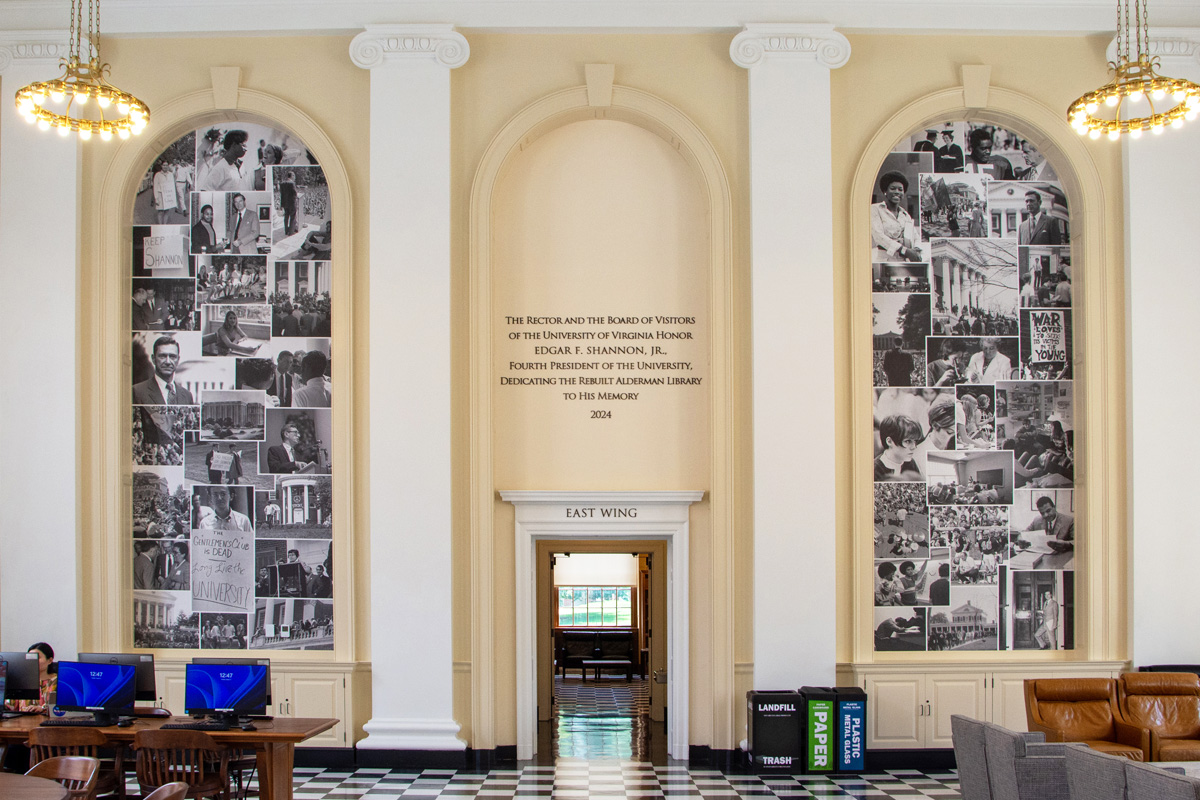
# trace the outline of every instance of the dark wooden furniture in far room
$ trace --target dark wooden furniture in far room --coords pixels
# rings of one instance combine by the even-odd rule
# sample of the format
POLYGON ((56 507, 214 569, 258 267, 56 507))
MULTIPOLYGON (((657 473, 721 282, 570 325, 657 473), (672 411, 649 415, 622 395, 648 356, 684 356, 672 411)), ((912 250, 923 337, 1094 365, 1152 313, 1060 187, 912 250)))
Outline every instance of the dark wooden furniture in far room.
POLYGON ((583 679, 587 678, 587 670, 592 669, 598 679, 601 669, 619 669, 625 672, 627 680, 631 680, 634 673, 642 674, 637 628, 597 628, 593 629, 555 629, 554 636, 555 664, 565 678, 569 668, 580 668, 583 679))

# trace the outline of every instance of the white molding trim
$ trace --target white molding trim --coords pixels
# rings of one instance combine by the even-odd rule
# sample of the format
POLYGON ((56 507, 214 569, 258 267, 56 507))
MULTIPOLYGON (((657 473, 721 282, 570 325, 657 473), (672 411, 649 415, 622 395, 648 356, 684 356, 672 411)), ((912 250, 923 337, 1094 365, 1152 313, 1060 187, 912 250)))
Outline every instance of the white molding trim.
POLYGON ((810 60, 832 69, 843 66, 849 59, 851 47, 847 38, 835 30, 833 25, 802 25, 783 23, 752 23, 745 26, 744 30, 735 36, 730 45, 730 57, 739 67, 750 68, 768 58, 782 58, 810 60))
POLYGON ((517 691, 517 759, 528 760, 537 752, 536 545, 538 539, 609 539, 666 540, 668 557, 667 594, 668 643, 667 652, 668 698, 667 751, 672 758, 687 760, 689 751, 688 727, 689 711, 689 506, 703 498, 704 491, 646 491, 634 492, 500 491, 500 497, 516 507, 514 540, 516 597, 517 691), (635 508, 637 517, 612 517, 568 518, 567 509, 578 505, 604 509, 635 508))
POLYGON ((451 69, 464 65, 469 58, 470 50, 467 40, 449 24, 429 24, 425 25, 367 25, 365 30, 354 37, 350 46, 350 57, 354 64, 364 69, 370 69, 391 62, 414 59, 429 59, 451 69))
MULTIPOLYGON (((1149 43, 1149 55, 1161 59, 1161 72, 1168 77, 1176 77, 1169 70, 1191 65, 1200 64, 1200 28, 1152 28, 1148 31, 1149 43)), ((1116 38, 1109 42, 1106 52, 1106 58, 1110 61, 1116 61, 1116 38)), ((1133 43, 1130 50, 1135 50, 1137 43, 1133 43)), ((1100 85, 1099 78, 1108 76, 1099 76, 1096 85, 1100 85)))
MULTIPOLYGON (((1122 286, 1123 254, 1108 247, 1113 234, 1105 226, 1107 206, 1118 199, 1110 198, 1085 139, 1068 126, 1063 109, 1052 109, 1023 93, 992 85, 987 109, 968 109, 961 85, 913 99, 883 123, 864 149, 853 176, 848 213, 850 232, 849 263, 851 315, 851 418, 850 482, 852 502, 851 582, 852 664, 927 660, 929 654, 875 654, 873 647, 872 563, 873 497, 871 473, 873 453, 871 366, 870 270, 863 269, 870 257, 869 204, 878 169, 899 138, 923 126, 955 117, 994 123, 1026 136, 1053 164, 1069 197, 1074 262, 1091 265, 1077 282, 1076 352, 1082 356, 1075 376, 1077 428, 1087 431, 1077 450, 1082 502, 1076 506, 1081 524, 1086 526, 1076 573, 1076 650, 1058 652, 1047 659, 1087 662, 1118 660, 1126 656, 1127 580, 1128 549, 1125 514, 1126 477, 1123 405, 1125 340, 1122 326, 1124 295, 1110 288, 1122 286)), ((1029 660, 1027 651, 963 653, 961 663, 1029 660)))
POLYGON ((539 98, 516 115, 496 134, 481 159, 471 189, 469 273, 470 461, 471 685, 471 738, 475 750, 496 747, 495 630, 495 489, 493 475, 493 370, 492 238, 492 196, 503 169, 513 155, 550 130, 578 121, 599 118, 628 122, 650 131, 672 145, 693 169, 706 201, 710 223, 708 261, 710 332, 710 449, 708 502, 711 531, 706 578, 711 581, 712 616, 704 620, 712 641, 712 651, 697 655, 710 661, 711 686, 698 706, 711 710, 711 741, 702 743, 723 750, 734 746, 734 709, 743 703, 734 690, 733 412, 734 382, 730 377, 734 350, 732 331, 733 266, 732 203, 729 183, 717 153, 703 132, 680 109, 645 91, 615 84, 610 107, 589 107, 586 85, 565 89, 539 98))
MULTIPOLYGON (((0 75, 15 65, 34 67, 59 68, 61 59, 66 58, 69 52, 69 32, 64 30, 50 30, 38 31, 0 31, 0 75)), ((45 81, 57 77, 58 73, 48 74, 45 81)))
MULTIPOLYGON (((333 273, 332 358, 340 365, 332 414, 335 457, 349 460, 354 449, 351 420, 354 406, 353 331, 348 307, 353 294, 353 212, 349 175, 331 139, 317 123, 301 109, 267 92, 241 87, 234 110, 217 110, 212 88, 183 95, 157 105, 147 135, 107 144, 112 150, 93 198, 93 212, 85 222, 96 245, 95 268, 80 272, 81 325, 91 332, 81 340, 82 385, 88 386, 92 398, 81 406, 81 431, 90 432, 90 440, 83 444, 80 477, 84 506, 92 511, 81 519, 83 585, 90 588, 82 598, 80 613, 81 646, 99 650, 127 650, 132 647, 130 482, 132 466, 128 459, 131 426, 128 395, 130 385, 129 266, 132 252, 131 225, 132 201, 146 172, 160 152, 186 132, 210 124, 226 125, 236 120, 274 125, 297 135, 316 156, 327 178, 333 217, 333 273)), ((335 474, 332 497, 336 508, 333 542, 335 564, 340 564, 334 584, 335 647, 332 653, 285 651, 287 660, 353 662, 355 652, 353 553, 360 533, 354 519, 355 470, 348 468, 335 474)))

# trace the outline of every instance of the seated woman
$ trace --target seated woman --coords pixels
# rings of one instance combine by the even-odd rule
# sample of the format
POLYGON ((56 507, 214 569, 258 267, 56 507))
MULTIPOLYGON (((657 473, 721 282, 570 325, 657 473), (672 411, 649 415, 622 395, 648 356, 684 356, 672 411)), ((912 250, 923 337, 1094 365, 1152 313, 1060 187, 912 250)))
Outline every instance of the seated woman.
POLYGON ((211 355, 253 355, 262 344, 246 345, 239 344, 249 338, 240 327, 236 312, 230 311, 226 314, 224 323, 215 332, 215 340, 211 341, 206 337, 204 349, 205 353, 211 355))
POLYGON ((304 258, 311 259, 328 259, 331 251, 331 221, 327 221, 322 230, 310 232, 301 246, 300 251, 304 258))
POLYGON ((39 700, 35 702, 22 700, 13 700, 5 703, 5 710, 34 713, 45 713, 48 705, 49 695, 57 690, 57 665, 54 661, 54 651, 48 643, 38 642, 28 648, 27 653, 37 652, 39 663, 39 700))

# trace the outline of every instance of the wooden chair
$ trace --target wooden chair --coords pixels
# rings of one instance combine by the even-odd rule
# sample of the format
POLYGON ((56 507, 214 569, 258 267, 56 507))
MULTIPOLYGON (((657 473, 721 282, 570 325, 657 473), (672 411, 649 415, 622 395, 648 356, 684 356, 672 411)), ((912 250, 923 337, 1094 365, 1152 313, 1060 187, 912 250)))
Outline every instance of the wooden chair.
POLYGON ((165 784, 143 798, 143 800, 184 800, 189 788, 188 784, 183 782, 174 782, 165 784))
MULTIPOLYGON (((29 730, 30 764, 36 764, 51 758, 66 756, 80 756, 101 760, 101 748, 111 747, 106 736, 95 728, 40 727, 29 730)), ((114 794, 119 798, 125 798, 124 766, 125 746, 120 744, 113 746, 114 756, 107 765, 103 760, 97 774, 95 791, 97 796, 114 794)))
POLYGON ((204 732, 192 730, 142 730, 135 734, 133 745, 136 755, 136 772, 141 793, 145 795, 171 782, 182 782, 188 785, 187 798, 213 797, 222 800, 229 800, 229 750, 219 745, 204 732))
POLYGON ((67 790, 69 800, 94 800, 99 766, 98 759, 82 756, 57 756, 42 761, 36 764, 25 773, 27 776, 51 779, 61 783, 67 790))

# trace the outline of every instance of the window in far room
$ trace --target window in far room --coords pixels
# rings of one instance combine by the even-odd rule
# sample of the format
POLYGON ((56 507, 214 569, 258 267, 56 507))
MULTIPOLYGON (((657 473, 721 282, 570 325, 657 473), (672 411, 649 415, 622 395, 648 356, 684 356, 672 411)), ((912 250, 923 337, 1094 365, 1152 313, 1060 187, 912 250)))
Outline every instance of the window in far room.
POLYGON ((628 627, 634 623, 633 614, 635 589, 631 586, 559 586, 556 597, 558 626, 568 627, 628 627))

